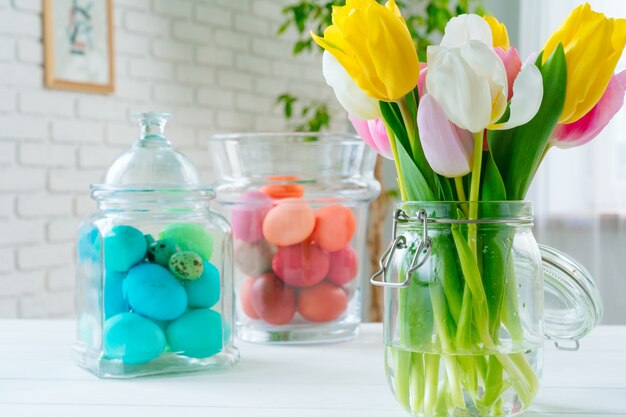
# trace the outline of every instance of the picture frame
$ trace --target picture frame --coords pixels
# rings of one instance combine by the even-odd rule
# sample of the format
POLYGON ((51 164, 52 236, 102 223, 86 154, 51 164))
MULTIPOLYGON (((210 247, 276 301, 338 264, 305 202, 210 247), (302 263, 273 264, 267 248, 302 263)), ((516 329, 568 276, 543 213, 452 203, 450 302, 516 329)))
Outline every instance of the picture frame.
POLYGON ((115 88, 114 36, 113 23, 113 0, 43 0, 44 50, 44 83, 47 88, 106 94, 114 92, 115 88))

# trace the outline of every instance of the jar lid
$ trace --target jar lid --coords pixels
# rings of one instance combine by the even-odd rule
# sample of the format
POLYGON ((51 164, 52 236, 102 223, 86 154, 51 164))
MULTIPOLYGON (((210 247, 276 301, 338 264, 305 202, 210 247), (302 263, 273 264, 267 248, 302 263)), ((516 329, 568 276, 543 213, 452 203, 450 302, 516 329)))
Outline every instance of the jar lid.
POLYGON ((167 120, 172 116, 167 113, 148 112, 135 115, 140 126, 141 135, 129 150, 116 159, 109 168, 105 180, 105 185, 123 187, 140 187, 152 189, 173 188, 192 188, 200 184, 198 172, 192 162, 184 155, 178 152, 172 147, 170 142, 164 135, 164 131, 167 120))
POLYGON ((603 315, 603 304, 598 290, 590 274, 580 263, 556 249, 543 245, 539 245, 543 264, 544 282, 544 314, 545 334, 548 339, 555 341, 558 347, 565 349, 577 349, 579 340, 590 332, 600 321, 603 315), (575 345, 569 348, 558 342, 574 341, 575 345))

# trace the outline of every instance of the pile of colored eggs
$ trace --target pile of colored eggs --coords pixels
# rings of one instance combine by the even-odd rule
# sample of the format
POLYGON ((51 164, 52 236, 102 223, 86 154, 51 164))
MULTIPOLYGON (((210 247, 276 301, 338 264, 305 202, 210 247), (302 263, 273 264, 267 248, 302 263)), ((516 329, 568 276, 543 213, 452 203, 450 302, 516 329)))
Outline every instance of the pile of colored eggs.
POLYGON ((220 275, 218 270, 210 261, 213 242, 212 236, 200 225, 192 223, 173 223, 165 226, 158 235, 158 240, 134 227, 125 225, 115 225, 103 237, 105 272, 103 294, 105 322, 103 340, 104 355, 109 358, 121 360, 124 364, 141 364, 157 358, 166 352, 174 352, 180 355, 196 358, 208 357, 220 352, 222 348, 222 318, 220 313, 212 309, 220 299, 220 275))
POLYGON ((235 262, 239 271, 247 277, 238 293, 241 310, 251 319, 259 319, 273 325, 283 325, 293 323, 297 315, 306 321, 320 323, 338 320, 347 309, 350 295, 349 284, 357 276, 358 260, 356 252, 349 244, 355 232, 356 220, 351 209, 342 205, 332 204, 315 209, 301 198, 305 190, 298 184, 272 184, 255 191, 245 193, 233 207, 231 219, 235 241, 235 262))

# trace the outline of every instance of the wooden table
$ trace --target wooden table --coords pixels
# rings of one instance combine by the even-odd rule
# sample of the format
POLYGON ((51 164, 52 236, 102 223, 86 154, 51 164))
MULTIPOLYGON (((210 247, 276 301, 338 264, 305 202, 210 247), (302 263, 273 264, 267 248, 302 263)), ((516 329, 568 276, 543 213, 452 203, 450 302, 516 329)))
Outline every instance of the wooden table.
MULTIPOLYGON (((70 321, 48 321, 0 320, 0 417, 127 417, 195 416, 210 417, 393 417, 407 416, 391 395, 384 376, 382 349, 382 327, 378 324, 364 324, 360 337, 351 342, 331 345, 292 346, 270 346, 239 343, 242 359, 234 369, 220 372, 125 380, 100 380, 72 364, 70 347, 73 341, 74 323, 70 321)), ((626 327, 599 327, 583 341, 578 352, 562 352, 547 343, 542 387, 533 407, 526 415, 535 417, 572 416, 626 416, 626 327)))

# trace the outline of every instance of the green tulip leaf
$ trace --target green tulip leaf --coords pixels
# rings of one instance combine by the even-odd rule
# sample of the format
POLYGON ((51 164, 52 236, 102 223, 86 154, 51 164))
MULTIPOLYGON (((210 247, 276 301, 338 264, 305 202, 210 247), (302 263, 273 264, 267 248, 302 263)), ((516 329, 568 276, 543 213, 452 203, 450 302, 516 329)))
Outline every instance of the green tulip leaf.
POLYGON ((506 190, 504 182, 491 152, 484 152, 483 159, 484 163, 483 170, 484 173, 481 200, 486 201, 502 201, 506 200, 506 190))
POLYGON ((543 66, 541 53, 535 64, 540 70, 543 80, 543 99, 537 114, 526 124, 508 130, 488 131, 487 137, 494 162, 500 173, 505 186, 506 196, 509 200, 523 200, 547 148, 551 135, 558 122, 564 106, 567 78, 567 70, 566 59, 563 47, 560 43, 543 66))
POLYGON ((399 140, 397 140, 398 156, 400 168, 402 172, 403 178, 408 200, 417 201, 433 201, 437 199, 435 194, 422 174, 404 147, 400 145, 399 140))

